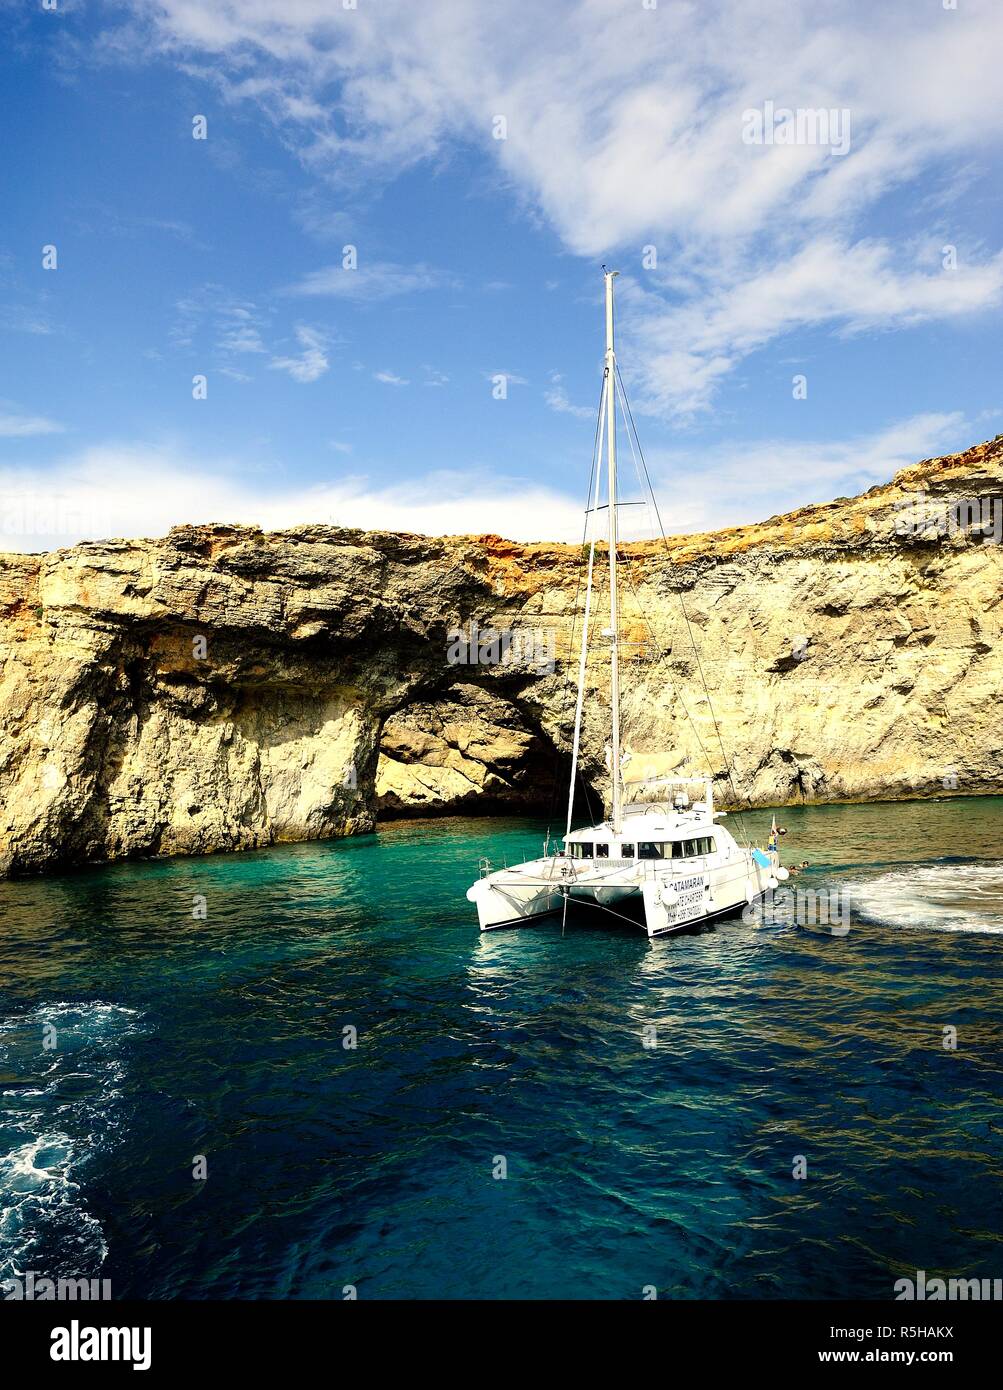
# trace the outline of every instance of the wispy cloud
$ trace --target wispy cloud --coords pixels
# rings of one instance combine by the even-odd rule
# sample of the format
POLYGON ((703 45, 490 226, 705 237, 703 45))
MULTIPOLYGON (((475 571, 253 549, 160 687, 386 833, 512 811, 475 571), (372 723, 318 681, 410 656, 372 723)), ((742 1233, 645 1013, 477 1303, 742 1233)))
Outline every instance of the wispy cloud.
POLYGON ((554 372, 551 376, 551 385, 543 394, 548 407, 558 413, 567 414, 583 419, 591 419, 595 417, 595 411, 588 407, 571 403, 561 382, 561 375, 554 372))
MULTIPOLYGON (((39 550, 68 545, 85 538, 159 536, 172 525, 231 521, 275 530, 312 521, 431 534, 498 534, 517 540, 578 541, 582 534, 582 501, 526 477, 448 470, 428 473, 407 483, 387 485, 370 478, 363 469, 326 485, 277 486, 273 474, 248 474, 245 461, 207 460, 144 444, 93 447, 37 467, 0 465, 0 549, 39 550)), ((870 434, 828 441, 738 441, 695 452, 656 452, 648 459, 663 506, 662 519, 669 533, 692 532, 761 520, 764 516, 866 489, 920 458, 964 448, 972 439, 960 413, 928 413, 901 420, 870 434), (699 489, 686 485, 697 470, 702 483, 699 489)), ((632 507, 624 539, 646 532, 632 507)))
POLYGON ((747 523, 813 503, 828 502, 834 495, 854 495, 891 478, 895 473, 921 459, 964 449, 972 442, 972 428, 960 412, 924 412, 872 432, 827 440, 762 439, 757 441, 727 440, 714 446, 649 452, 648 461, 666 529, 671 532, 694 532, 747 523), (702 480, 699 489, 688 485, 696 475, 702 480))
POLYGON ((445 471, 427 474, 405 484, 386 485, 361 473, 321 486, 277 487, 228 460, 211 461, 145 445, 107 445, 74 454, 46 469, 7 468, 0 463, 0 550, 34 551, 62 547, 87 538, 162 536, 172 525, 229 522, 280 529, 305 523, 323 523, 436 535, 492 532, 525 539, 570 538, 581 536, 581 503, 530 479, 445 471), (135 487, 141 475, 145 487, 135 487))
POLYGON ((303 350, 298 356, 273 357, 269 364, 270 368, 287 372, 293 379, 301 383, 312 383, 321 377, 329 369, 329 360, 327 354, 328 339, 320 330, 304 325, 299 325, 295 330, 295 335, 303 350))
POLYGON ((375 380, 384 384, 396 386, 405 386, 410 384, 409 379, 404 378, 390 371, 383 370, 372 374, 375 380))
POLYGON ((231 358, 251 354, 262 354, 267 351, 262 337, 267 325, 267 319, 254 302, 231 292, 219 283, 206 283, 176 302, 174 320, 169 333, 171 344, 177 349, 195 349, 202 352, 211 352, 217 360, 228 363, 231 358))
POLYGON ((790 257, 758 269, 700 281, 692 287, 689 302, 673 307, 666 303, 664 282, 642 276, 622 283, 632 309, 629 342, 645 396, 639 406, 661 413, 686 414, 706 408, 722 380, 749 354, 792 330, 826 325, 844 333, 883 330, 957 318, 1003 303, 1003 253, 987 260, 961 263, 953 270, 929 266, 878 239, 849 243, 828 237, 816 239, 790 257))
POLYGON ((161 233, 200 249, 205 249, 204 245, 196 236, 190 223, 181 219, 164 218, 123 211, 99 202, 79 204, 70 211, 69 216, 79 233, 104 237, 111 236, 130 238, 142 237, 149 233, 161 233))
POLYGON ((250 319, 249 315, 241 315, 236 321, 225 327, 220 334, 218 344, 221 350, 227 353, 239 354, 250 353, 254 354, 267 352, 258 327, 250 319))
POLYGON ((520 374, 515 372, 501 369, 497 369, 493 371, 482 371, 483 379, 493 382, 500 377, 504 377, 507 385, 524 386, 529 384, 528 379, 520 374))
POLYGON ((43 311, 15 305, 0 308, 0 327, 10 331, 24 333, 35 336, 52 336, 56 331, 51 321, 43 311))
POLYGON ((308 273, 295 283, 287 287, 287 293, 297 295, 334 297, 355 300, 377 300, 429 290, 451 283, 448 277, 426 265, 404 266, 387 262, 363 263, 355 269, 345 269, 340 265, 328 266, 308 273))
MULTIPOLYGON (((811 7, 729 0, 708 5, 614 6, 589 0, 558 0, 544 8, 502 2, 476 11, 448 0, 389 0, 350 13, 310 0, 291 6, 284 0, 219 0, 208 18, 185 0, 161 0, 145 27, 145 41, 187 61, 206 55, 228 100, 255 102, 283 125, 307 168, 321 179, 358 188, 459 148, 478 148, 531 213, 549 223, 569 252, 589 258, 615 254, 625 272, 640 263, 642 245, 656 249, 662 269, 643 278, 644 345, 654 353, 645 390, 647 407, 671 415, 703 410, 745 355, 796 327, 813 325, 836 331, 895 328, 970 315, 999 304, 1000 263, 993 247, 949 278, 903 259, 899 235, 877 218, 889 194, 911 184, 928 218, 957 208, 966 188, 958 173, 993 158, 1003 136, 1003 88, 996 71, 1003 42, 1003 9, 997 0, 967 0, 957 11, 907 0, 836 7, 821 23, 811 7), (823 143, 745 143, 744 113, 767 103, 849 112, 852 139, 842 155, 823 143), (491 138, 496 114, 507 116, 506 139, 491 138)), ((436 272, 384 262, 353 272, 334 266, 312 272, 292 287, 294 293, 376 299, 433 286, 436 272)))
POLYGON ((291 6, 284 0, 217 0, 210 19, 187 0, 161 0, 154 11, 134 0, 135 11, 150 18, 134 42, 213 58, 212 73, 231 100, 255 101, 301 136, 301 154, 311 167, 345 183, 371 172, 396 173, 460 140, 477 142, 533 198, 572 250, 590 256, 659 231, 674 239, 741 237, 772 224, 781 211, 805 219, 851 211, 957 150, 990 149, 1003 123, 1003 104, 994 79, 1003 19, 996 0, 965 0, 962 14, 931 6, 918 13, 913 0, 886 0, 882 7, 846 5, 827 15, 824 27, 810 8, 720 0, 713 6, 613 7, 587 0, 556 0, 545 8, 503 2, 474 13, 452 0, 390 0, 349 13, 315 0, 291 6), (851 109, 855 137, 849 154, 835 159, 825 146, 750 147, 741 141, 742 112, 765 101, 851 109), (506 140, 492 139, 496 113, 507 114, 506 140))
POLYGON ((46 417, 0 412, 0 438, 24 438, 42 435, 50 435, 64 432, 64 426, 46 417))

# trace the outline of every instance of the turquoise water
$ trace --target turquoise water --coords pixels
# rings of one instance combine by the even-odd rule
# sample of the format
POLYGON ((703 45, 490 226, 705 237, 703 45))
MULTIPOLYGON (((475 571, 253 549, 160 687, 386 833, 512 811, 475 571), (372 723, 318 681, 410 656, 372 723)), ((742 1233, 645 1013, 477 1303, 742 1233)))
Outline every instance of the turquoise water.
MULTIPOLYGON (((482 854, 512 862, 538 851, 544 827, 521 819, 403 823, 365 838, 234 856, 122 865, 46 880, 0 884, 0 1278, 14 1270, 110 1277, 115 1297, 339 1297, 350 1283, 362 1297, 639 1297, 647 1284, 666 1297, 890 1297, 894 1278, 918 1270, 1002 1276, 1003 799, 785 810, 785 858, 812 862, 798 885, 849 890, 853 906, 847 936, 773 917, 654 942, 612 923, 479 934, 465 892, 482 854), (957 1051, 943 1048, 943 1027, 958 1028, 957 1051), (207 1180, 192 1180, 194 1156, 205 1155, 207 1180), (194 896, 205 896, 207 919, 192 918, 194 896), (797 1155, 808 1161, 805 1180, 791 1177, 797 1155)), ((747 815, 748 833, 763 844, 770 813, 747 815)))

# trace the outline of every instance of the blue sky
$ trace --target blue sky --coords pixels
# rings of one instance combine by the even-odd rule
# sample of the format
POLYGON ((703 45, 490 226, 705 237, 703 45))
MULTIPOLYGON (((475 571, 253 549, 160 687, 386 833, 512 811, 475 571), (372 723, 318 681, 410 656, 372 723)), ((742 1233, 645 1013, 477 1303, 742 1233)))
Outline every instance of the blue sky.
POLYGON ((579 536, 601 363, 601 261, 619 267, 620 358, 668 527, 684 531, 745 521, 865 488, 920 457, 959 449, 1003 430, 1000 391, 1003 218, 1001 195, 1003 8, 993 0, 848 2, 821 17, 793 0, 551 3, 366 0, 346 9, 336 0, 153 0, 147 3, 1 3, 4 190, 0 235, 0 544, 35 551, 90 535, 157 535, 179 521, 310 522, 554 539, 579 536), (743 112, 776 107, 847 113, 849 143, 746 144, 743 112), (342 269, 344 246, 357 247, 358 270, 342 269), (207 399, 192 399, 194 375, 206 375, 207 399), (46 245, 57 247, 57 269, 41 268, 46 245), (207 139, 191 138, 197 115, 206 117, 207 139), (793 398, 796 374, 807 378, 807 399, 793 398), (507 398, 493 398, 496 375, 507 376, 507 398))

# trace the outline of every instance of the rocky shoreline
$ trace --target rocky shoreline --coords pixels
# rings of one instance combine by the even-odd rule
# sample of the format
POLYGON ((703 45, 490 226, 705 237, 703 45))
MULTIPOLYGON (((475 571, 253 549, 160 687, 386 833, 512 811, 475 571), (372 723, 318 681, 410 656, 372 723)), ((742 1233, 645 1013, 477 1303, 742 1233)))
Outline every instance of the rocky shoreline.
MULTIPOLYGON (((539 809, 566 772, 573 713, 568 677, 580 553, 574 545, 512 543, 495 536, 441 538, 307 526, 276 533, 216 524, 175 528, 163 539, 89 542, 45 555, 0 555, 0 874, 22 873, 130 857, 234 850, 369 831, 380 817, 539 809)), ((865 493, 740 528, 625 546, 631 580, 625 606, 624 722, 629 747, 672 749, 681 772, 714 770, 721 805, 734 801, 722 745, 742 804, 774 805, 1003 792, 1003 719, 1000 714, 1003 546, 972 528, 969 502, 997 498, 1003 515, 1002 436, 958 454, 923 462, 865 493)), ((582 770, 600 799, 606 781, 602 700, 586 700, 582 770)), ((600 659, 589 678, 600 691, 606 677, 600 659)))

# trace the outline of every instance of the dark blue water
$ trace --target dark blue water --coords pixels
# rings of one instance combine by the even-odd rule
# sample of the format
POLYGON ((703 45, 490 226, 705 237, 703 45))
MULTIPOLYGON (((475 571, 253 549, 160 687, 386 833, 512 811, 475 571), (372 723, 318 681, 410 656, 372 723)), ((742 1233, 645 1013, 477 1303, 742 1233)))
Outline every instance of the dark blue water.
MULTIPOLYGON (((339 1297, 349 1284, 363 1297, 639 1297, 646 1284, 671 1297, 891 1297, 893 1279, 920 1269, 984 1277, 1003 1275, 1003 990, 1003 800, 976 800, 785 811, 785 856, 813 864, 798 884, 853 890, 849 935, 773 919, 659 941, 597 923, 561 932, 559 924, 480 937, 464 894, 481 854, 517 859, 538 851, 541 828, 527 821, 434 822, 390 827, 375 837, 236 856, 124 865, 54 879, 0 884, 0 1278, 15 1270, 109 1277, 115 1297, 339 1297), (208 1180, 192 1180, 195 1156, 205 1155, 208 1180), (957 1050, 944 1050, 944 1026, 958 1028, 957 1050), (194 895, 206 897, 206 920, 192 917, 194 895), (808 1161, 806 1179, 791 1176, 797 1155, 808 1161)), ((762 843, 770 813, 758 813, 747 825, 762 843)))

